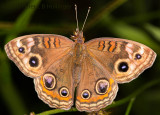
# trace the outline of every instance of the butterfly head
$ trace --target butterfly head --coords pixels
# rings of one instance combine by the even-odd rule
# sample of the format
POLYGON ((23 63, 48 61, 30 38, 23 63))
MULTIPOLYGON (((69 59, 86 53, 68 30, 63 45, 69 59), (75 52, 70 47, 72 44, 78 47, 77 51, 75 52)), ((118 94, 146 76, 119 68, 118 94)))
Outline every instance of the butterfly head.
POLYGON ((72 39, 76 42, 74 43, 78 43, 83 44, 85 40, 85 38, 83 36, 83 31, 79 31, 78 27, 71 37, 71 39, 72 39))

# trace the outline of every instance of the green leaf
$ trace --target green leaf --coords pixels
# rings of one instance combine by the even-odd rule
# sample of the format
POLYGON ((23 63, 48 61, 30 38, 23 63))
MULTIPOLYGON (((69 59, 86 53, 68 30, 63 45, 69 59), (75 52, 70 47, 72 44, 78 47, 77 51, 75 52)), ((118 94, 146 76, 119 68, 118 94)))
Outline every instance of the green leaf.
POLYGON ((12 82, 11 78, 10 75, 11 77, 10 67, 6 56, 4 52, 1 51, 1 48, 0 50, 0 81, 1 81, 0 85, 0 89, 1 95, 3 98, 8 107, 9 110, 12 115, 22 115, 27 112, 26 108, 24 107, 23 102, 20 96, 13 83, 12 82))
POLYGON ((17 37, 17 35, 25 30, 25 29, 28 25, 30 21, 33 14, 37 8, 41 0, 31 0, 31 2, 17 19, 14 25, 6 39, 6 43, 7 42, 16 37, 17 37), (33 6, 35 7, 32 7, 33 6))
POLYGON ((108 16, 110 14, 115 10, 125 3, 126 2, 129 0, 113 0, 108 3, 103 5, 104 6, 100 8, 102 9, 97 10, 97 11, 91 20, 88 22, 86 27, 87 29, 92 27, 98 23, 98 22, 102 20, 104 16, 108 16))
POLYGON ((160 28, 155 26, 151 24, 145 24, 144 27, 156 38, 159 42, 160 40, 160 28))
POLYGON ((105 108, 108 109, 119 106, 127 102, 133 98, 137 97, 139 95, 144 91, 149 88, 160 83, 160 79, 157 79, 153 80, 145 84, 141 87, 128 96, 120 100, 115 102, 116 103, 113 103, 110 105, 105 108))
MULTIPOLYGON (((3 93, 1 93, 4 100, 7 104, 9 110, 12 115, 22 115, 26 113, 27 111, 25 107, 24 106, 23 102, 14 85, 12 82, 11 77, 10 67, 6 56, 3 52, 3 51, 0 50, 0 76, 1 74, 0 79, 1 82, 0 87, 0 91, 3 93)), ((25 28, 26 28, 29 23, 32 16, 37 7, 32 8, 28 7, 27 7, 17 19, 13 27, 10 31, 6 39, 4 40, 7 42, 16 37, 19 33, 23 32, 25 28)), ((32 6, 38 6, 41 0, 32 0, 29 5, 32 6)), ((2 33, 3 35, 3 32, 2 33)))
POLYGON ((134 101, 135 101, 135 98, 132 98, 130 101, 126 111, 125 115, 129 115, 130 112, 134 101))
POLYGON ((139 28, 135 27, 124 22, 119 22, 113 19, 108 20, 108 16, 106 21, 104 18, 104 21, 107 27, 108 25, 110 30, 110 31, 116 35, 116 36, 120 38, 127 39, 139 42, 146 45, 150 47, 156 51, 160 53, 159 50, 160 47, 158 43, 157 43, 153 40, 152 39, 148 34, 139 28))

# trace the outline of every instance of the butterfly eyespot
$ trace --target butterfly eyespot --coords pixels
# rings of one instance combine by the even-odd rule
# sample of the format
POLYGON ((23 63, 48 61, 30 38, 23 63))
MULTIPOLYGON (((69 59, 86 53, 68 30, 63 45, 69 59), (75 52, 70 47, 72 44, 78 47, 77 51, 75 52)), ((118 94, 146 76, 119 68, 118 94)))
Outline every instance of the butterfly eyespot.
POLYGON ((44 86, 47 88, 45 89, 49 89, 50 90, 55 88, 56 82, 55 76, 52 74, 48 73, 43 76, 43 80, 44 86))
POLYGON ((105 94, 107 91, 109 86, 109 82, 105 79, 102 79, 98 80, 95 87, 97 95, 98 94, 105 94))
POLYGON ((91 96, 91 94, 89 90, 84 90, 81 95, 82 98, 85 99, 89 99, 91 96))
POLYGON ((21 53, 25 53, 25 48, 24 47, 20 47, 19 49, 18 47, 18 51, 21 53))
POLYGON ((31 67, 37 67, 39 64, 39 59, 35 56, 34 56, 30 58, 29 63, 31 67))
POLYGON ((59 92, 60 96, 64 97, 68 97, 69 95, 69 91, 66 87, 62 87, 62 89, 61 87, 59 92))
POLYGON ((135 59, 141 59, 142 57, 142 55, 138 53, 135 55, 135 59))
POLYGON ((120 62, 118 66, 118 70, 121 72, 127 72, 129 68, 128 63, 126 62, 120 62))

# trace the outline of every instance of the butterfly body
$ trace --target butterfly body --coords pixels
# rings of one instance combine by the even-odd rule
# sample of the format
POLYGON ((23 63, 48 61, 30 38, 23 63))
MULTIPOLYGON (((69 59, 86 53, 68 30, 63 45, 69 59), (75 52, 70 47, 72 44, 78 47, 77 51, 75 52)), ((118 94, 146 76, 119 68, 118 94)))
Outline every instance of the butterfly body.
POLYGON ((84 43, 83 32, 76 31, 74 36, 70 37, 75 41, 70 40, 70 39, 63 36, 51 34, 37 34, 22 36, 14 39, 5 45, 5 49, 8 56, 18 67, 25 75, 30 77, 34 79, 35 88, 37 92, 39 98, 53 108, 58 108, 67 110, 70 109, 73 104, 75 88, 76 88, 76 100, 75 104, 77 109, 80 111, 85 111, 89 112, 93 111, 97 111, 103 108, 112 103, 117 94, 118 88, 118 83, 124 83, 129 82, 134 79, 138 77, 138 75, 146 69, 151 67, 156 57, 156 53, 151 49, 144 45, 133 41, 116 38, 97 38, 84 43))

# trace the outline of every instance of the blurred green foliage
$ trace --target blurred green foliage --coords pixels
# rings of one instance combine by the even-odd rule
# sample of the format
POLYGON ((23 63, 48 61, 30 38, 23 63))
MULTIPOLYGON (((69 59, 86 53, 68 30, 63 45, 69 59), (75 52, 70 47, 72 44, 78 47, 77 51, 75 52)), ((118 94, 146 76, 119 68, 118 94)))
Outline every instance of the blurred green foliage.
MULTIPOLYGON (((159 115, 160 93, 160 56, 160 1, 156 0, 103 0, 99 1, 91 0, 82 1, 70 0, 8 0, 5 1, 0 1, 0 73, 0 92, 1 108, 6 114, 17 115, 29 114, 31 112, 39 113, 39 115, 48 114, 58 113, 67 114, 75 113, 76 109, 74 108, 66 112, 62 110, 53 110, 37 98, 37 94, 34 90, 34 86, 32 80, 24 76, 11 61, 9 61, 4 51, 4 45, 9 41, 20 35, 42 33, 51 33, 64 35, 69 37, 75 29, 76 25, 74 7, 75 2, 78 7, 78 14, 80 26, 81 26, 85 17, 88 7, 91 6, 91 11, 88 18, 86 25, 84 29, 84 34, 87 41, 94 38, 101 37, 115 37, 133 40, 144 44, 152 48, 157 54, 157 58, 153 67, 147 70, 137 79, 127 84, 119 85, 120 88, 115 102, 111 105, 104 109, 112 115, 119 114, 126 115, 144 115, 142 114, 149 115, 159 115)), ((76 114, 85 114, 80 112, 76 112, 76 114)))

